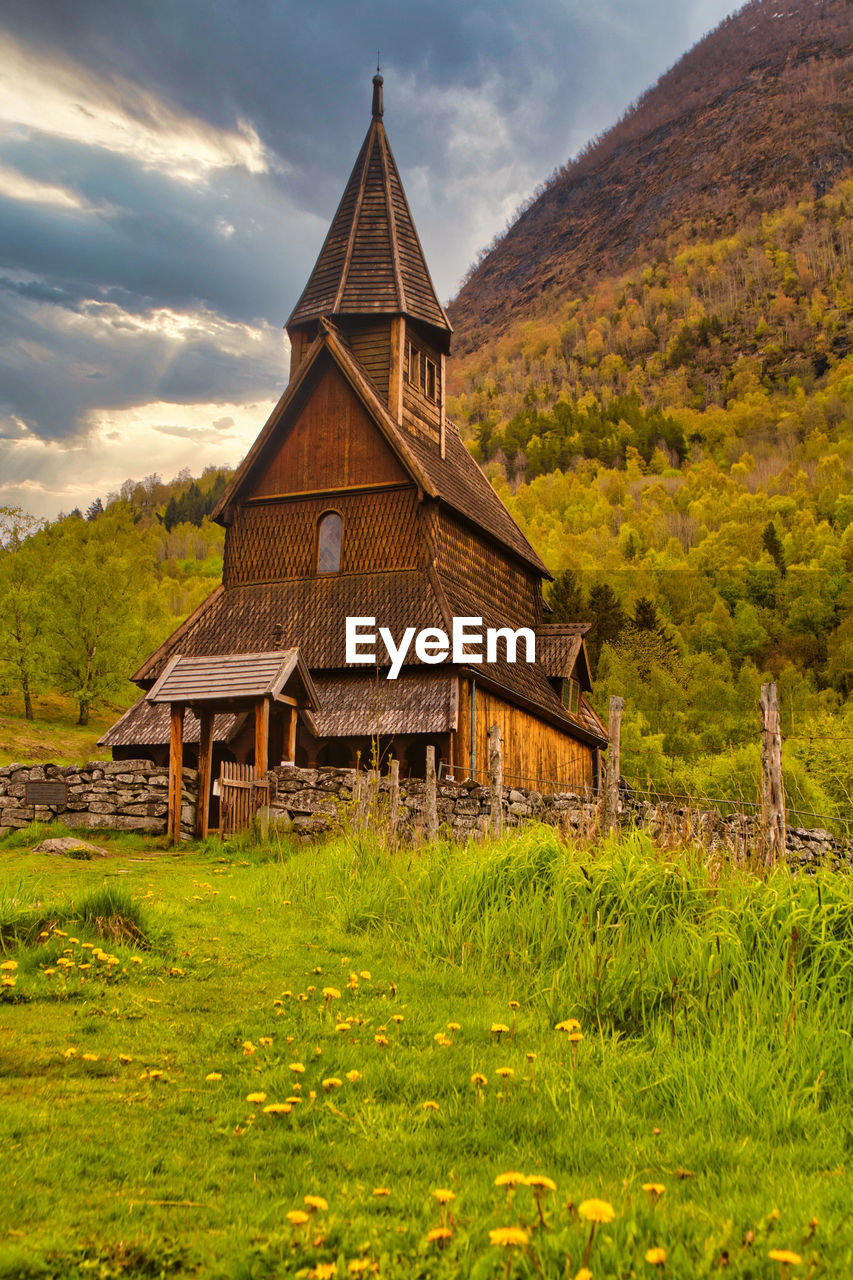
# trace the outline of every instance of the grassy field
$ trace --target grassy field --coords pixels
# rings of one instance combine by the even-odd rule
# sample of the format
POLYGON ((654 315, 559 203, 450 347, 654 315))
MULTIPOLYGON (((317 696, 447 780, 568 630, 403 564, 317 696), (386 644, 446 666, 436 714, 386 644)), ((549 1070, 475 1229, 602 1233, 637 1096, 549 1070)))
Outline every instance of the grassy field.
POLYGON ((29 722, 22 716, 20 694, 0 694, 0 765, 23 761, 27 763, 49 762, 61 765, 80 764, 103 757, 104 751, 97 746, 97 740, 121 715, 125 707, 109 707, 93 711, 88 726, 80 727, 75 723, 77 712, 74 701, 55 692, 33 698, 35 719, 29 722))
POLYGON ((0 845, 0 933, 7 980, 0 1015, 0 1129, 4 1158, 0 1277, 310 1276, 465 1277, 592 1277, 853 1275, 850 1151, 853 1110, 853 885, 844 877, 759 876, 704 864, 695 854, 665 855, 637 834, 595 847, 568 847, 545 829, 497 843, 389 854, 366 840, 342 838, 318 847, 207 844, 174 853, 140 837, 108 842, 109 859, 82 861, 28 853, 32 830, 0 845), (792 1251, 802 1262, 777 1261, 772 1251, 792 1251), (577 1019, 583 1039, 556 1026, 577 1019))

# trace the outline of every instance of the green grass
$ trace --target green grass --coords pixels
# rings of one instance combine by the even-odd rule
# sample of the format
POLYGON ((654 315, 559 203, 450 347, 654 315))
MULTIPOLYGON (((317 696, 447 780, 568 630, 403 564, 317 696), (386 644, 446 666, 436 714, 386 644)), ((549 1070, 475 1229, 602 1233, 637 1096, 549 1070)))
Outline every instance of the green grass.
POLYGON ((56 693, 50 693, 33 698, 35 719, 29 722, 23 717, 20 694, 0 694, 0 764, 46 762, 62 765, 81 764, 104 757, 104 750, 97 746, 97 741, 125 710, 125 706, 111 706, 93 710, 88 727, 77 726, 77 706, 73 700, 56 693))
POLYGON ((765 878, 703 862, 697 854, 664 855, 641 835, 592 847, 567 847, 549 830, 533 829, 499 843, 388 853, 365 839, 261 849, 247 841, 171 852, 140 840, 115 842, 108 862, 68 862, 1 845, 0 938, 18 967, 0 1018, 0 1126, 4 1149, 0 1276, 308 1276, 327 1263, 342 1277, 362 1258, 386 1277, 575 1277, 590 1234, 577 1209, 590 1196, 610 1201, 616 1217, 597 1229, 588 1261, 595 1278, 658 1275, 644 1254, 654 1244, 668 1249, 664 1276, 778 1277, 770 1248, 792 1248, 805 1260, 791 1275, 853 1275, 853 1222, 848 1164, 853 1116, 853 884, 827 873, 796 880, 785 869, 765 878), (511 1205, 493 1178, 506 1170, 546 1174, 558 1187, 543 1198, 544 1228, 529 1187, 519 1187, 511 1205), (426 1240, 443 1215, 431 1192, 442 1186, 456 1193, 444 1214, 453 1235, 444 1249, 426 1240), (530 1242, 511 1254, 489 1242, 491 1228, 522 1225, 530 1242), (287 1221, 309 1192, 329 1201, 306 1228, 287 1221), (246 1096, 258 1090, 272 1103, 302 1093, 291 1116, 271 1116, 246 1096), (117 958, 60 976, 58 959, 86 963, 99 946, 117 958), (583 1025, 577 1055, 554 1023, 572 1016, 583 1025), (655 1205, 641 1187, 652 1181, 667 1188, 655 1205), (489 1079, 480 1101, 470 1078, 477 1071, 489 1079), (497 1068, 512 1067, 505 1101, 497 1068), (13 923, 39 918, 38 933, 13 923), (324 985, 341 992, 326 1004, 324 985))

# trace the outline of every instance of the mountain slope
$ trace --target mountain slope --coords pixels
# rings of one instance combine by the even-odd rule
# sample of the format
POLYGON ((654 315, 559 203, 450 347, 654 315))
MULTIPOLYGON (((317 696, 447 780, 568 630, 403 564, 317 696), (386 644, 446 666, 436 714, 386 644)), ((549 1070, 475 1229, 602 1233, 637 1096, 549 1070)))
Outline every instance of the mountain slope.
POLYGON ((457 353, 464 355, 506 330, 515 320, 551 311, 601 273, 612 275, 639 261, 653 261, 657 250, 673 234, 682 242, 714 239, 793 199, 820 196, 853 166, 853 111, 851 107, 853 8, 848 0, 753 0, 698 43, 607 134, 590 145, 579 158, 555 174, 544 191, 477 266, 450 307, 457 353))

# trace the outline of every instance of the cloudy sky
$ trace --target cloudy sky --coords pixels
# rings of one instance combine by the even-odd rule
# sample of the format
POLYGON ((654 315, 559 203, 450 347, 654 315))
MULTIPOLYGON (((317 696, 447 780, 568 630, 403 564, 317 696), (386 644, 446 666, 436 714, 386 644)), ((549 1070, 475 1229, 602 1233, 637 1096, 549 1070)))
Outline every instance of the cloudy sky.
POLYGON ((447 301, 474 256, 537 184, 599 132, 706 31, 738 6, 724 0, 476 0, 185 0, 4 0, 0 17, 0 502, 50 517, 119 488, 123 480, 240 460, 287 381, 288 352, 281 328, 306 281, 369 122, 372 76, 379 47, 385 84, 385 122, 440 297, 447 301))

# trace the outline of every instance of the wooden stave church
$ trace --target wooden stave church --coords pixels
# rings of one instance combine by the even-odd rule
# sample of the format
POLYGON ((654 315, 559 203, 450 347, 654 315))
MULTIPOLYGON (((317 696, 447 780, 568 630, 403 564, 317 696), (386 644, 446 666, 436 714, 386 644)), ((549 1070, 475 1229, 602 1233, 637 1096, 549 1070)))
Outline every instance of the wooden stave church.
MULTIPOLYGON (((592 686, 583 639, 587 624, 548 624, 542 590, 549 573, 446 418, 444 401, 451 326, 436 295, 383 124, 382 77, 374 76, 372 121, 316 264, 286 327, 291 346, 291 380, 213 514, 226 529, 223 582, 132 676, 145 694, 100 740, 116 758, 169 758, 170 708, 149 698, 175 660, 297 649, 317 696, 290 728, 272 707, 267 748, 272 761, 343 766, 396 756, 404 774, 422 775, 427 744, 456 779, 487 777, 489 726, 502 726, 505 782, 546 790, 597 790, 606 731, 587 698, 592 686), (423 665, 411 651, 397 681, 385 680, 385 671, 345 663, 345 617, 372 616, 399 637, 406 627, 451 629, 453 616, 482 617, 484 627, 534 628, 537 662, 423 665)), ((212 773, 224 759, 253 763, 258 774, 268 763, 255 757, 258 739, 245 707, 224 704, 212 714, 212 773)), ((200 759, 200 707, 188 704, 182 739, 184 764, 200 759)))

